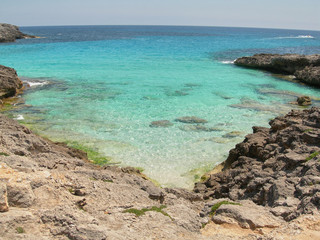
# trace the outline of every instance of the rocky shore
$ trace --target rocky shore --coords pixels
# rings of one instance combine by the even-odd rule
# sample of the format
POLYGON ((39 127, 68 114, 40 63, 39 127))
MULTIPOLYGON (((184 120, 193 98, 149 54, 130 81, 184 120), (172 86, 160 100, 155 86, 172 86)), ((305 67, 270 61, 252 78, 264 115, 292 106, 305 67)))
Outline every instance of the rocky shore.
POLYGON ((0 23, 0 43, 3 42, 13 42, 17 39, 22 39, 33 38, 37 38, 34 36, 22 33, 17 26, 9 24, 4 23, 0 23))
MULTIPOLYGON (((166 239, 219 239, 223 240, 238 239, 320 239, 320 161, 320 111, 317 107, 302 111, 293 111, 283 117, 278 117, 270 122, 271 128, 253 127, 254 133, 247 136, 245 140, 230 151, 229 157, 223 164, 223 171, 219 170, 202 178, 202 182, 196 183, 194 191, 188 191, 184 189, 158 187, 137 169, 108 166, 99 167, 91 163, 86 153, 45 139, 33 134, 31 130, 0 114, 0 235, 2 239, 166 239)), ((14 70, 1 67, 0 90, 8 85, 17 92, 22 86, 14 70)), ((204 121, 200 119, 182 117, 176 121, 204 121)))
POLYGON ((276 54, 256 54, 250 57, 243 57, 236 60, 234 64, 239 66, 251 68, 260 69, 266 70, 275 73, 279 73, 289 75, 294 75, 297 80, 304 83, 314 86, 320 87, 320 54, 310 55, 286 54, 282 55, 276 54))
POLYGON ((19 78, 16 72, 13 68, 6 67, 2 65, 0 65, 0 103, 2 103, 2 99, 3 99, 15 96, 18 92, 22 90, 23 86, 22 82, 19 78))

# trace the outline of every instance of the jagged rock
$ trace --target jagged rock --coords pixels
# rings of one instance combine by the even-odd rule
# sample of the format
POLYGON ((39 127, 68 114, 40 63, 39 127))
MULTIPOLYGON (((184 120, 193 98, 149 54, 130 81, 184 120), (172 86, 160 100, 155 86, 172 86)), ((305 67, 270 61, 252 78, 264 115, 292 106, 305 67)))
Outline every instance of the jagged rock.
POLYGON ((227 223, 232 224, 237 223, 240 227, 253 229, 266 227, 269 228, 274 228, 279 227, 281 223, 278 218, 275 217, 268 211, 265 208, 252 203, 249 201, 241 201, 241 205, 237 205, 225 204, 220 206, 216 211, 212 218, 214 222, 220 224, 227 223))
POLYGON ((12 68, 7 67, 0 65, 0 99, 14 96, 17 92, 18 90, 22 88, 23 84, 21 81, 18 77, 16 71, 12 68))
POLYGON ((9 24, 4 23, 0 23, 0 42, 13 42, 17 39, 30 38, 35 38, 35 36, 28 35, 21 32, 17 26, 9 24))
POLYGON ((175 121, 185 123, 192 124, 196 124, 207 123, 208 121, 204 119, 199 118, 195 116, 187 116, 183 117, 180 117, 175 119, 175 121))
POLYGON ((298 97, 297 100, 298 105, 303 106, 307 106, 312 105, 312 102, 310 97, 308 96, 300 96, 302 97, 298 97))
POLYGON ((202 195, 192 192, 185 190, 187 189, 177 188, 165 188, 165 190, 168 194, 169 193, 173 194, 179 198, 183 198, 189 200, 193 202, 194 201, 201 201, 203 199, 202 196, 202 195))
POLYGON ((7 197, 7 187, 5 183, 0 182, 0 212, 5 212, 9 211, 9 207, 7 197))
POLYGON ((320 149, 319 145, 320 139, 320 110, 317 108, 311 108, 310 110, 298 111, 293 110, 285 116, 276 118, 270 122, 271 129, 265 128, 253 127, 254 133, 247 135, 242 143, 237 144, 235 148, 230 151, 222 172, 210 175, 209 178, 200 184, 196 184, 194 191, 203 194, 205 199, 220 198, 229 198, 234 201, 246 199, 251 200, 259 205, 271 207, 273 213, 278 216, 282 216, 285 220, 289 221, 297 217, 301 214, 318 212, 320 208, 317 204, 318 200, 318 192, 320 192, 320 180, 314 177, 320 175, 320 149))
POLYGON ((178 225, 193 232, 197 232, 201 229, 201 225, 200 218, 198 214, 195 210, 191 209, 186 206, 182 204, 178 205, 171 206, 165 209, 165 211, 172 217, 174 221, 176 221, 178 225), (179 211, 185 213, 182 215, 178 215, 179 211))
POLYGON ((159 121, 155 121, 151 122, 149 126, 152 127, 169 127, 173 125, 173 123, 168 120, 157 120, 159 121))
POLYGON ((7 188, 8 200, 9 206, 14 206, 26 208, 31 206, 34 202, 35 198, 34 194, 30 185, 30 183, 26 182, 18 182, 12 183, 14 182, 10 182, 7 184, 7 188))
POLYGON ((236 60, 235 63, 236 65, 246 67, 267 70, 273 72, 285 74, 294 74, 298 80, 305 83, 316 86, 320 86, 320 80, 319 82, 320 74, 320 55, 317 54, 313 55, 283 54, 285 55, 273 54, 256 54, 250 57, 243 57, 236 60))
POLYGON ((313 66, 309 66, 301 70, 299 70, 294 73, 296 78, 299 79, 304 82, 307 83, 312 84, 310 85, 320 86, 320 66, 315 67, 313 66))

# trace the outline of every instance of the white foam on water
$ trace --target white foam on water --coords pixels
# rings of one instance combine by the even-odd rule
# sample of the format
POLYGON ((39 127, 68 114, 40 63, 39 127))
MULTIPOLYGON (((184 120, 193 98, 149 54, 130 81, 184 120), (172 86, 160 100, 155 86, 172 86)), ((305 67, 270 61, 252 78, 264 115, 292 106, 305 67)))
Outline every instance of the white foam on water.
POLYGON ((19 114, 19 116, 18 114, 16 118, 13 119, 18 120, 24 120, 24 119, 23 115, 19 114))
POLYGON ((272 39, 314 39, 314 37, 310 35, 299 35, 297 36, 292 36, 280 37, 276 37, 272 39))
POLYGON ((34 87, 43 86, 49 83, 46 81, 41 82, 33 81, 25 81, 26 84, 30 87, 34 87))
POLYGON ((234 64, 235 60, 229 61, 231 60, 227 61, 221 61, 221 63, 226 64, 234 64))

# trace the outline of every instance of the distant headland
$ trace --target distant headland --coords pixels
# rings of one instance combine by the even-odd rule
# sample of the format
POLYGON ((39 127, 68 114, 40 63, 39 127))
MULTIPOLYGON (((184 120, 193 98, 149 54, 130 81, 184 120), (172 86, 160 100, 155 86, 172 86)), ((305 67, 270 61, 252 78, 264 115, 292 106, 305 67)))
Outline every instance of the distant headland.
POLYGON ((34 36, 22 33, 19 29, 19 27, 14 25, 4 23, 0 23, 0 43, 7 42, 13 42, 17 39, 21 39, 36 38, 36 36, 34 36))

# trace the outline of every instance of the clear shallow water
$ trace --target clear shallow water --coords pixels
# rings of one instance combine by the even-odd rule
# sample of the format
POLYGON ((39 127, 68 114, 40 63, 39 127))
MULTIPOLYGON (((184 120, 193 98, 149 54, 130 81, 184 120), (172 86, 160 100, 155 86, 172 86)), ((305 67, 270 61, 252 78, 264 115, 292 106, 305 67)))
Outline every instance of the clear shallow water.
POLYGON ((320 32, 263 29, 198 27, 106 26, 79 26, 75 27, 28 27, 21 29, 25 32, 45 37, 40 39, 20 40, 14 43, 0 45, 0 64, 14 67, 25 80, 34 83, 49 83, 33 85, 23 96, 28 107, 15 111, 15 116, 23 115, 24 119, 32 123, 39 132, 56 140, 68 140, 79 141, 95 148, 123 165, 142 167, 147 175, 166 186, 192 187, 193 181, 204 172, 225 159, 230 149, 250 132, 253 125, 267 126, 269 120, 279 114, 287 112, 291 107, 287 102, 295 100, 295 95, 305 94, 320 98, 320 90, 282 80, 263 72, 235 67, 231 63, 235 58, 260 52, 309 54, 320 53, 320 32), (190 126, 173 120, 183 116, 196 116, 208 120, 207 127, 214 127, 217 131, 205 132, 190 131, 190 126), (166 119, 175 124, 167 128, 152 128, 148 125, 153 121, 166 119), (233 131, 233 138, 226 136, 233 131))

